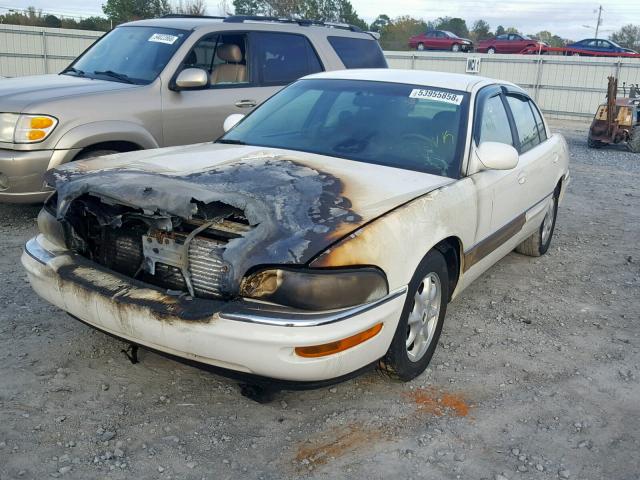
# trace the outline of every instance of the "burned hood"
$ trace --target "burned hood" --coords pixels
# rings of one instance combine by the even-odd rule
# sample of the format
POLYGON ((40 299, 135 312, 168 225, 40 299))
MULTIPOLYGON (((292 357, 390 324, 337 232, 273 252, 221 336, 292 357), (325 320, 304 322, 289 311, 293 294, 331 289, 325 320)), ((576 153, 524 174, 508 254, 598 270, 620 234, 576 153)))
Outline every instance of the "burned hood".
POLYGON ((189 219, 200 214, 206 205, 226 205, 242 211, 251 228, 243 237, 229 241, 223 256, 232 267, 237 280, 252 266, 263 264, 305 264, 331 244, 371 220, 404 203, 453 181, 447 178, 406 170, 293 151, 257 147, 211 144, 203 144, 118 155, 73 163, 47 172, 46 180, 58 190, 57 216, 63 218, 72 201, 86 193, 137 208, 146 213, 164 214, 189 219))

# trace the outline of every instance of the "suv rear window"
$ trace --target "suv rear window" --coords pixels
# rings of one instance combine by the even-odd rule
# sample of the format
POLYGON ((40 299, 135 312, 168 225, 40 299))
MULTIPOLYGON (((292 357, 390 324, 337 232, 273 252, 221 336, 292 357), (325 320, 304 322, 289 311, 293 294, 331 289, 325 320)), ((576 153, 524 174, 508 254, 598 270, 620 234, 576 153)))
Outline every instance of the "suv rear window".
POLYGON ((306 75, 323 71, 323 68, 317 55, 307 38, 301 35, 280 33, 269 33, 261 32, 256 34, 260 51, 258 61, 261 68, 263 85, 286 85, 306 75))
POLYGON ((387 68, 388 66, 382 51, 377 41, 373 39, 372 40, 346 37, 330 36, 328 38, 329 42, 347 69, 364 68, 387 68))

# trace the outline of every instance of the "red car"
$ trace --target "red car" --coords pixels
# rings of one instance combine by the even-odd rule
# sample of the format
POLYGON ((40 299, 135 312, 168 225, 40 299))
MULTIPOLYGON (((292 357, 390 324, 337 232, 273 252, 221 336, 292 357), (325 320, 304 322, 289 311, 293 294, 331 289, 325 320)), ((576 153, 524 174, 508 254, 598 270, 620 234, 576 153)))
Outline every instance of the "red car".
POLYGON ((509 33, 507 34, 499 35, 491 39, 483 40, 479 42, 477 49, 478 52, 493 54, 496 53, 519 53, 528 48, 535 48, 545 44, 518 34, 509 33))
POLYGON ((473 50, 473 43, 470 39, 461 38, 449 31, 437 30, 433 30, 413 36, 409 40, 409 47, 420 51, 427 50, 447 50, 455 52, 463 51, 466 52, 473 50))

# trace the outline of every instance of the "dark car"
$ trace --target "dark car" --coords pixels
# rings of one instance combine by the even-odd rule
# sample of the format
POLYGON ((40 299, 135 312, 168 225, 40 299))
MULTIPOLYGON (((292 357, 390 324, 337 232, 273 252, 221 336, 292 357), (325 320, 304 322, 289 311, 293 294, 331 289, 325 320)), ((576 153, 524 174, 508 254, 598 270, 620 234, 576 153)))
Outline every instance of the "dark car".
POLYGON ((409 40, 409 47, 420 51, 427 50, 447 50, 455 52, 462 51, 473 51, 473 43, 471 40, 459 37, 452 32, 440 30, 433 30, 413 36, 409 40))
POLYGON ((493 38, 480 41, 477 47, 478 52, 493 54, 496 53, 519 53, 525 49, 539 46, 546 44, 522 35, 511 33, 505 34, 499 35, 493 38))
POLYGON ((623 53, 627 54, 631 52, 612 41, 603 39, 597 39, 584 39, 567 46, 567 48, 578 51, 577 54, 584 52, 585 56, 591 53, 610 53, 623 53))

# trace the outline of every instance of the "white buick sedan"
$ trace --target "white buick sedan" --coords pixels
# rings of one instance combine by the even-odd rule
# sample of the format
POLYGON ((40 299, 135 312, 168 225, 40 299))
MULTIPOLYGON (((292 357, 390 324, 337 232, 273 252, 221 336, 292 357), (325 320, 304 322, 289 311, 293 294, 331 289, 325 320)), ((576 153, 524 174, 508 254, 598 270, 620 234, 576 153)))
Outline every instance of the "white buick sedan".
POLYGON ((48 172, 47 181, 56 191, 38 216, 40 234, 27 243, 22 259, 35 292, 80 321, 131 343, 261 382, 310 386, 341 380, 377 364, 406 381, 423 372, 434 354, 444 321, 447 305, 481 274, 513 249, 530 256, 544 255, 551 243, 558 205, 568 184, 568 149, 563 137, 550 131, 534 101, 517 85, 475 76, 400 70, 352 70, 311 75, 282 90, 245 118, 229 117, 225 135, 214 143, 128 153, 65 165, 48 172))

